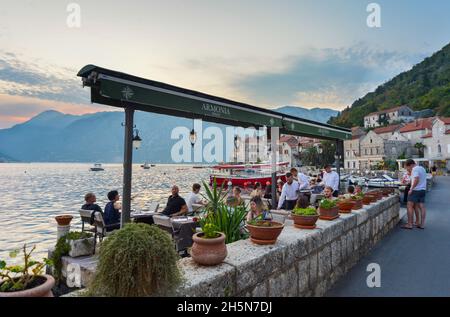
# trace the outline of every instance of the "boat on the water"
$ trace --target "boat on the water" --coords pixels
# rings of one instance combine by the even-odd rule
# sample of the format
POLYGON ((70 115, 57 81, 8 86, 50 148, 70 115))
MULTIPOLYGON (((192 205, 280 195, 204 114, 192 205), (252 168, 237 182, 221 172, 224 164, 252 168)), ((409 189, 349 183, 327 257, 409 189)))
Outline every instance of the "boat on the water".
POLYGON ((397 180, 392 178, 386 174, 383 174, 382 177, 378 178, 373 178, 368 180, 367 182, 367 186, 370 187, 391 187, 398 188, 401 184, 401 182, 397 180))
MULTIPOLYGON (((226 187, 231 180, 232 186, 245 187, 250 186, 248 187, 254 186, 255 183, 260 182, 263 188, 269 183, 271 183, 271 163, 263 163, 261 164, 220 164, 212 167, 212 172, 210 175, 210 184, 212 184, 215 178, 217 185, 222 186, 223 182, 226 187)), ((280 179, 284 182, 286 182, 286 170, 289 164, 288 162, 280 162, 276 164, 277 171, 276 172, 276 180, 280 179)))
POLYGON ((90 171, 104 171, 104 168, 103 168, 101 163, 95 163, 93 167, 90 168, 90 171))
POLYGON ((146 162, 140 166, 144 169, 150 169, 150 165, 146 162))

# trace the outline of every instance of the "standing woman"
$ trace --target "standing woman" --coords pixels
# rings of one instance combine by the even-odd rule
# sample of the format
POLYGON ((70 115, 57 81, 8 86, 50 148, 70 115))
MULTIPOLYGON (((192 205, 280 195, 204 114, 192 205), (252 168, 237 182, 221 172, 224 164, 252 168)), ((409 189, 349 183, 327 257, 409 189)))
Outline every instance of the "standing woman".
POLYGON ((411 188, 411 172, 407 170, 404 174, 401 183, 402 181, 402 184, 406 185, 403 198, 403 202, 406 204, 407 202, 408 194, 411 188))

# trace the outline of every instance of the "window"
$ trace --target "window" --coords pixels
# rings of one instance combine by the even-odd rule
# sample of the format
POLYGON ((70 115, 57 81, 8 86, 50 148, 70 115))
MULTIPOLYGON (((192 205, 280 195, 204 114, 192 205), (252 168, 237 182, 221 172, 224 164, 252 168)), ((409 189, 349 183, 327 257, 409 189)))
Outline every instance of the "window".
POLYGON ((366 148, 365 150, 365 155, 369 154, 368 153, 368 150, 366 148))
POLYGON ((450 144, 448 144, 448 152, 450 155, 450 144))
POLYGON ((370 155, 373 155, 373 150, 374 149, 370 148, 370 155))
POLYGON ((349 157, 350 155, 350 151, 346 151, 346 156, 349 157))
POLYGON ((347 168, 350 168, 350 162, 347 162, 347 168))
POLYGON ((379 148, 377 146, 376 150, 376 154, 379 154, 379 148))
MULTIPOLYGON (((356 166, 355 162, 353 160, 353 168, 357 167, 356 166)), ((450 151, 450 144, 449 146, 449 153, 450 151)))
POLYGON ((441 154, 441 146, 439 143, 438 148, 438 153, 441 154))
POLYGON ((372 139, 370 139, 370 143, 372 143, 372 139))

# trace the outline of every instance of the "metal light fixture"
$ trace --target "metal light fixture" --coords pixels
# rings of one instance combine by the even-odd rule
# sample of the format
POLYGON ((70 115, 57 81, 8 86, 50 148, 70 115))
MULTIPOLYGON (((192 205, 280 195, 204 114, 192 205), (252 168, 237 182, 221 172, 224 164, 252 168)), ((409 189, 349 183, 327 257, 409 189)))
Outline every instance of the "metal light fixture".
POLYGON ((192 147, 194 146, 197 140, 197 134, 193 128, 190 132, 189 139, 192 147))
POLYGON ((134 135, 132 141, 133 146, 136 150, 140 148, 142 141, 142 140, 139 135, 139 130, 135 129, 136 133, 135 137, 134 135))

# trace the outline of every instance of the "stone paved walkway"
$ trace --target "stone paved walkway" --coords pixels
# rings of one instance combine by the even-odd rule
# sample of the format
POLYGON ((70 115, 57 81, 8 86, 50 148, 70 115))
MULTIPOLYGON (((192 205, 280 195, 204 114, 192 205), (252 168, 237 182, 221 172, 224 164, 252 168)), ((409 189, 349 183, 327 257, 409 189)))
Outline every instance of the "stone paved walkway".
POLYGON ((406 220, 406 215, 398 226, 391 231, 377 246, 342 278, 333 287, 326 296, 450 296, 450 176, 441 176, 436 178, 435 183, 431 191, 427 193, 426 201, 427 215, 425 230, 416 229, 410 230, 401 229, 400 225, 406 220), (367 288, 366 279, 369 274, 366 270, 368 263, 378 263, 381 268, 381 288, 367 288))

